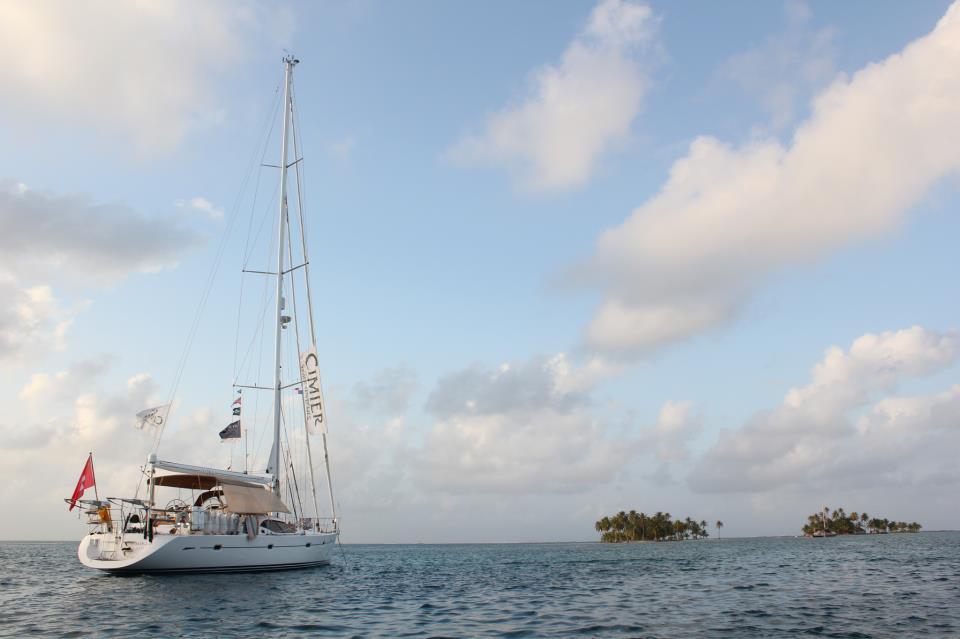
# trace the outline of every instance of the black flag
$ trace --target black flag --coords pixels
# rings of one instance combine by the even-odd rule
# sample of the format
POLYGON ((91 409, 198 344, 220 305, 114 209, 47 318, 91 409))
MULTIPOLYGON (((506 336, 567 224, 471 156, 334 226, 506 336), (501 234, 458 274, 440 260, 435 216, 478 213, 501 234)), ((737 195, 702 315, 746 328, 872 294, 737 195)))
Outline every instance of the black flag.
POLYGON ((239 416, 241 413, 241 407, 237 406, 232 409, 232 414, 235 416, 239 416))
POLYGON ((238 420, 231 423, 219 432, 219 435, 222 440, 241 437, 241 432, 240 421, 238 420))

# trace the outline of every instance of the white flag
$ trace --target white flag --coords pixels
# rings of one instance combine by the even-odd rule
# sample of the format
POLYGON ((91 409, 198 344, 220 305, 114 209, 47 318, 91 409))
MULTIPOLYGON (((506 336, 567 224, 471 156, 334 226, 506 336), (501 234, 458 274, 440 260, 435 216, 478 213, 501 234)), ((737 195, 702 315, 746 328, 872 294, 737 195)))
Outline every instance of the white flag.
POLYGON ((137 413, 135 426, 139 429, 148 432, 152 432, 161 428, 164 424, 171 405, 169 403, 160 406, 144 410, 137 413))
POLYGON ((326 433, 325 420, 325 409, 320 380, 318 362, 315 346, 312 346, 310 350, 301 354, 300 362, 301 376, 303 383, 303 400, 307 429, 310 434, 326 433))

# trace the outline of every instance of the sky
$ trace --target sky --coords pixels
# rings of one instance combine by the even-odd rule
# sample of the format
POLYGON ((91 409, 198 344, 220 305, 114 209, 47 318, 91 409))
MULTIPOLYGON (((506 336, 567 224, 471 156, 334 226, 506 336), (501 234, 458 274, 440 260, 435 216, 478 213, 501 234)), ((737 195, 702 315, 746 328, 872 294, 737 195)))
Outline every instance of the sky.
POLYGON ((0 399, 0 509, 0 539, 80 539, 86 528, 63 504, 92 450, 100 489, 114 496, 132 491, 152 440, 134 427, 134 413, 167 400, 203 294, 211 282, 159 456, 209 466, 236 463, 237 447, 219 443, 238 371, 238 298, 260 290, 239 275, 252 231, 269 210, 275 187, 279 145, 272 119, 285 49, 301 60, 294 75, 320 361, 326 395, 331 463, 344 543, 581 541, 596 539, 594 521, 629 509, 724 522, 723 536, 797 534, 807 515, 825 505, 923 524, 928 529, 958 528, 960 413, 959 253, 960 219, 960 5, 938 0, 910 2, 526 2, 126 3, 0 3, 0 399))

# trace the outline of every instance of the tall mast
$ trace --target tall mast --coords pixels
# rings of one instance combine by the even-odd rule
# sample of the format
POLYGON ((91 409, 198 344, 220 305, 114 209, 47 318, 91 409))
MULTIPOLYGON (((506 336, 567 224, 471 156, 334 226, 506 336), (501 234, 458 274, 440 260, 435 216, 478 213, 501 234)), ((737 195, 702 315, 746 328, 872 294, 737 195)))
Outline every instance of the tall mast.
POLYGON ((280 205, 279 210, 276 283, 275 355, 274 360, 275 377, 274 382, 274 434, 269 469, 273 476, 273 486, 275 494, 280 494, 280 458, 281 392, 282 388, 281 369, 281 334, 283 327, 284 300, 283 295, 284 247, 286 238, 287 204, 287 184, 289 124, 291 115, 291 87, 293 68, 300 61, 289 55, 284 58, 285 71, 284 104, 280 167, 280 205))

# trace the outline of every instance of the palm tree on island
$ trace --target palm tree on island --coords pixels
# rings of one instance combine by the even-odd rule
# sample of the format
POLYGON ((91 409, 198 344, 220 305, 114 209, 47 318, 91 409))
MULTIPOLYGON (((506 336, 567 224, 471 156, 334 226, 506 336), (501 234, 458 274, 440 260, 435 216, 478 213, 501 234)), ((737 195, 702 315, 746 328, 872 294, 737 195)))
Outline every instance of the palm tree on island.
POLYGON ((715 524, 717 531, 717 535, 719 541, 720 537, 720 531, 723 527, 724 525, 722 521, 721 520, 717 520, 715 524))
POLYGON ((831 537, 839 535, 851 535, 901 533, 912 533, 919 532, 922 527, 919 523, 914 522, 910 523, 893 521, 883 518, 871 517, 866 513, 853 512, 848 516, 842 507, 834 510, 824 507, 823 511, 808 516, 808 522, 801 528, 805 537, 831 537))
POLYGON ((628 513, 622 511, 612 516, 606 516, 595 522, 595 528, 601 535, 601 541, 610 543, 640 541, 678 541, 692 539, 702 539, 709 536, 705 520, 697 521, 689 517, 674 520, 670 514, 660 511, 652 515, 632 510, 628 513))

